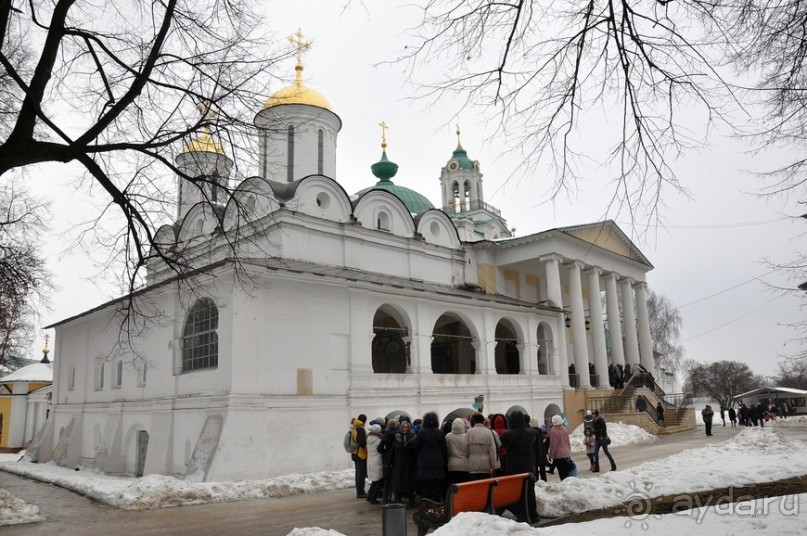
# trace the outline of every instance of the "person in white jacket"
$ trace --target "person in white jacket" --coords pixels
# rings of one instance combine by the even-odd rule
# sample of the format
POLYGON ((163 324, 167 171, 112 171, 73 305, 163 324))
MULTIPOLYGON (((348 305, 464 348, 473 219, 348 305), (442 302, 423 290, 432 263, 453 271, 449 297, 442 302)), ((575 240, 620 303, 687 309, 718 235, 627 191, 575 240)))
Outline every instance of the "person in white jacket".
POLYGON ((371 424, 367 429, 367 478, 371 483, 366 500, 374 505, 379 503, 378 497, 383 487, 383 456, 378 450, 378 446, 383 436, 380 424, 371 424))
POLYGON ((446 435, 446 441, 448 453, 447 474, 447 485, 464 482, 469 479, 468 465, 469 451, 469 442, 463 419, 458 417, 453 420, 452 425, 451 432, 446 435))
POLYGON ((473 426, 467 433, 469 445, 468 470, 470 480, 477 480, 490 477, 497 464, 497 449, 496 442, 493 435, 495 433, 484 425, 484 416, 476 412, 472 417, 471 421, 473 426))

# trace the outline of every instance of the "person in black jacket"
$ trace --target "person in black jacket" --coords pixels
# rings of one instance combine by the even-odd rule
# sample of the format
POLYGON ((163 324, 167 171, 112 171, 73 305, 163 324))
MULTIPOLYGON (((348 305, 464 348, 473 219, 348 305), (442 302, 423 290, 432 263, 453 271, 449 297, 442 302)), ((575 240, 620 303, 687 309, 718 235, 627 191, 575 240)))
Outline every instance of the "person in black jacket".
POLYGON ((392 502, 398 502, 404 497, 408 497, 410 505, 415 505, 412 477, 415 463, 412 447, 416 436, 410 427, 410 421, 402 420, 398 431, 395 435, 391 446, 390 459, 392 467, 390 484, 392 493, 391 498, 392 502))
POLYGON ((421 430, 414 439, 413 448, 416 460, 416 491, 418 496, 430 499, 437 502, 442 502, 445 491, 445 481, 448 456, 447 446, 443 432, 439 428, 439 421, 436 413, 430 412, 424 415, 421 430))
POLYGON ((523 511, 523 504, 511 510, 520 522, 528 522, 533 523, 538 521, 538 516, 534 485, 538 451, 538 435, 536 431, 527 425, 527 421, 521 411, 516 410, 509 417, 509 428, 502 437, 502 442, 507 448, 507 461, 505 474, 510 475, 525 473, 530 473, 530 481, 527 487, 527 504, 528 512, 523 511))
POLYGON ((613 458, 609 451, 607 443, 607 426, 604 418, 600 415, 598 410, 594 409, 593 413, 595 417, 593 425, 593 428, 595 440, 594 465, 592 472, 600 472, 599 461, 599 452, 601 448, 609 460, 611 465, 611 470, 614 471, 618 469, 613 458))
POLYGON ((392 445, 399 430, 399 424, 397 419, 389 419, 386 426, 386 430, 377 448, 378 452, 383 455, 383 475, 384 483, 382 502, 387 505, 391 500, 392 488, 391 484, 392 478, 392 445))

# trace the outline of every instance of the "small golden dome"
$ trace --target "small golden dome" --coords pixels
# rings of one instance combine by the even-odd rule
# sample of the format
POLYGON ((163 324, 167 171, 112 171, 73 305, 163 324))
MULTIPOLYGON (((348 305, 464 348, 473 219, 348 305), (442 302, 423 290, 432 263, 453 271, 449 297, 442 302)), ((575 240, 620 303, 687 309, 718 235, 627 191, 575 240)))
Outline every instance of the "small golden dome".
POLYGON ((209 130, 209 127, 205 126, 197 139, 191 141, 184 146, 181 152, 183 153, 196 152, 208 152, 222 155, 226 154, 221 144, 214 140, 209 130))
POLYGON ((275 106, 291 104, 315 106, 329 111, 333 111, 329 102, 321 93, 306 86, 302 78, 302 66, 299 62, 295 68, 296 74, 294 83, 290 86, 281 89, 274 93, 265 103, 264 109, 270 108, 275 106))

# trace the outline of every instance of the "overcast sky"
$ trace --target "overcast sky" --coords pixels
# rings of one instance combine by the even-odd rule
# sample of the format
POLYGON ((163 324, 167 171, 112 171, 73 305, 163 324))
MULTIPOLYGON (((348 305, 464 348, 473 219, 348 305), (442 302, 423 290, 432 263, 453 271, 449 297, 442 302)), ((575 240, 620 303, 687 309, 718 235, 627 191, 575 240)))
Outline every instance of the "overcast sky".
MULTIPOLYGON (((410 100, 415 93, 400 65, 377 65, 396 56, 409 41, 404 32, 418 21, 415 9, 394 7, 395 2, 368 1, 343 9, 345 3, 331 0, 267 1, 267 26, 281 40, 299 28, 314 44, 304 58, 306 83, 326 96, 344 123, 338 139, 336 178, 350 194, 376 183, 368 167, 380 158, 380 121, 388 123, 388 157, 401 166, 394 181, 426 195, 438 207, 440 203, 439 174, 456 145, 455 124, 462 126, 462 144, 484 173, 485 201, 500 209, 518 237, 553 228, 612 218, 632 238, 656 268, 647 275, 648 285, 680 308, 684 318, 683 338, 687 358, 703 361, 734 360, 747 362, 756 373, 767 375, 774 371, 780 355, 795 349, 786 343, 796 334, 785 326, 800 315, 797 299, 773 294, 766 285, 794 286, 782 274, 772 271, 762 260, 788 262, 802 245, 796 240, 807 228, 807 221, 792 217, 806 211, 794 202, 759 200, 759 182, 749 171, 777 164, 774 155, 749 156, 738 140, 713 136, 711 146, 692 151, 672 163, 677 175, 691 194, 691 199, 671 191, 664 199, 664 228, 634 227, 629 218, 609 210, 604 201, 610 198, 609 179, 594 168, 580 183, 578 192, 560 196, 548 204, 549 171, 536 170, 524 178, 518 173, 519 159, 504 141, 490 139, 494 129, 482 120, 480 110, 466 110, 456 115, 458 103, 449 99, 430 106, 427 102, 410 100)), ((91 258, 75 251, 65 251, 66 235, 46 239, 44 245, 59 289, 42 324, 53 323, 95 306, 112 297, 111 285, 99 285, 91 258)), ((45 168, 44 179, 36 183, 35 190, 53 199, 51 218, 55 232, 69 227, 81 198, 68 189, 69 179, 60 167, 45 168)), ((610 145, 593 130, 581 133, 594 152, 610 145)), ((421 72, 423 78, 441 76, 439 64, 421 72)), ((293 79, 293 59, 284 66, 285 85, 293 79)), ((38 357, 43 343, 40 336, 31 352, 38 357)))

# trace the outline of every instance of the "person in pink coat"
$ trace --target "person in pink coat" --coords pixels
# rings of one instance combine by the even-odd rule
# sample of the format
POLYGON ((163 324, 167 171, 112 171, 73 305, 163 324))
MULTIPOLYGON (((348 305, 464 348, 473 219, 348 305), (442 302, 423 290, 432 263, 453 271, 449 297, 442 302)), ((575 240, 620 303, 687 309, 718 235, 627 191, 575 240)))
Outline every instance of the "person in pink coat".
POLYGON ((547 456, 551 463, 553 459, 558 470, 561 481, 570 476, 577 476, 577 469, 571 457, 571 449, 568 430, 563 423, 563 418, 559 415, 554 415, 551 420, 552 426, 548 434, 549 440, 549 450, 547 456))

